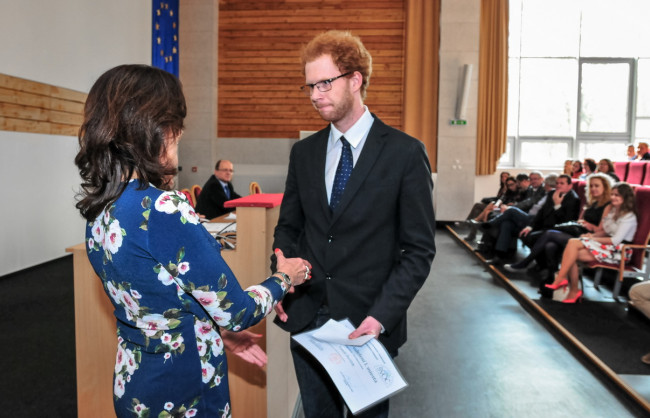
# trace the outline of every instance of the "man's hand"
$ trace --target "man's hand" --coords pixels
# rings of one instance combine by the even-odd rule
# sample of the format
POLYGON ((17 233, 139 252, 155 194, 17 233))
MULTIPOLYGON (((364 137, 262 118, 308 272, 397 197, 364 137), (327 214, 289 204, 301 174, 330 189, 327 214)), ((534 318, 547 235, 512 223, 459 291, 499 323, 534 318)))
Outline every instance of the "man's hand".
POLYGON ((553 193, 553 201, 555 206, 561 205, 564 198, 565 194, 560 192, 557 190, 553 193))
MULTIPOLYGON (((288 316, 284 310, 282 305, 282 301, 280 301, 274 308, 278 318, 280 321, 285 322, 288 320, 288 316)), ((293 287, 292 290, 294 290, 293 287)))
POLYGON ((363 335, 373 335, 377 339, 381 332, 382 326, 374 317, 368 316, 362 322, 359 327, 348 336, 349 339, 354 339, 359 337, 363 335))
POLYGON ((257 343, 262 336, 261 334, 257 334, 247 331, 233 332, 221 329, 221 335, 226 349, 249 363, 262 367, 266 366, 267 360, 267 356, 266 354, 257 343))
POLYGON ((529 226, 526 227, 520 231, 519 236, 520 237, 524 237, 528 235, 532 230, 533 229, 529 226))

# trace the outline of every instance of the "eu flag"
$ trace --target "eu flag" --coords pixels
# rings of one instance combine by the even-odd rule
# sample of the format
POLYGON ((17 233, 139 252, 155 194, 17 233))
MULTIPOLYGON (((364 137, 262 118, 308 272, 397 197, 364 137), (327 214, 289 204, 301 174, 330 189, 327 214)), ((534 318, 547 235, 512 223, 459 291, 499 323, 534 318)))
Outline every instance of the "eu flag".
POLYGON ((152 65, 167 71, 179 77, 179 59, 178 24, 179 0, 169 0, 161 1, 153 0, 152 5, 152 65))

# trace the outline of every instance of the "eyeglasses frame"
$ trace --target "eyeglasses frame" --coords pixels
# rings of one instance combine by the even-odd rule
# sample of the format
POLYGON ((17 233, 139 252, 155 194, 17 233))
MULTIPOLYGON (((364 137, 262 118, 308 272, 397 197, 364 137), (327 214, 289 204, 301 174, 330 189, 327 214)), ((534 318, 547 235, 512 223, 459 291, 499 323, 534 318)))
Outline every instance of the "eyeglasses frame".
POLYGON ((315 86, 320 92, 326 92, 332 90, 332 82, 338 79, 349 75, 354 73, 354 71, 350 71, 348 72, 329 79, 321 80, 315 83, 307 84, 300 86, 300 90, 308 96, 312 96, 311 95, 315 86), (324 86, 328 86, 330 87, 324 90, 323 89, 324 86))

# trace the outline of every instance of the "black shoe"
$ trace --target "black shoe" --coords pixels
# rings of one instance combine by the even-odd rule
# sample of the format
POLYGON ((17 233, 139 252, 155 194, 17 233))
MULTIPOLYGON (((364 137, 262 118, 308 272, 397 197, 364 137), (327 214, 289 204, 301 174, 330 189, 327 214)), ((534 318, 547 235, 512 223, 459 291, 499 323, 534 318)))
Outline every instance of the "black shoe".
POLYGON ((503 265, 504 262, 503 259, 498 256, 495 255, 493 258, 486 260, 487 263, 495 266, 499 266, 503 265))
POLYGON ((523 272, 527 270, 527 267, 519 265, 519 263, 514 263, 516 264, 506 264, 503 266, 504 270, 505 270, 512 273, 516 273, 523 272))

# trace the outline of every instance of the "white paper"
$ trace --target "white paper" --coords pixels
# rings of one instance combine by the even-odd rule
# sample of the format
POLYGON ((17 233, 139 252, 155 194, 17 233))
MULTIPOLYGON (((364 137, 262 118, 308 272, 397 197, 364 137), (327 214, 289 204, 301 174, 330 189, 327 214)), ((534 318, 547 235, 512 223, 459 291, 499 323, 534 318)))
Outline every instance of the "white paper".
POLYGON ((312 336, 322 341, 344 345, 361 346, 375 337, 372 335, 366 335, 353 339, 349 339, 348 336, 354 330, 353 326, 351 330, 344 322, 338 322, 331 319, 315 332, 312 336))
MULTIPOLYGON (((384 400, 402 390, 408 385, 393 362, 391 357, 383 346, 377 339, 373 338, 363 345, 359 346, 338 344, 323 341, 313 336, 321 329, 317 329, 291 337, 309 351, 312 356, 323 365, 351 412, 356 414, 384 400)), ((356 328, 347 319, 336 323, 339 325, 326 324, 329 330, 343 326, 346 330, 346 336, 356 328)))

